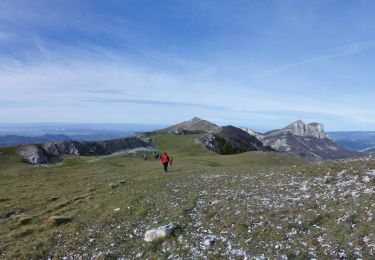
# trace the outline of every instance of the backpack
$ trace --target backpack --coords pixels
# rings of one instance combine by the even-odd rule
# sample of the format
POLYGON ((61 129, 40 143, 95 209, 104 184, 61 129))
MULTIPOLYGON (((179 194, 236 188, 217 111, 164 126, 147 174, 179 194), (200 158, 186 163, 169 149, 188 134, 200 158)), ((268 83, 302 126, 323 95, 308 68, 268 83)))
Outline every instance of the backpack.
POLYGON ((163 154, 161 159, 162 163, 168 163, 169 161, 169 157, 167 155, 163 154))

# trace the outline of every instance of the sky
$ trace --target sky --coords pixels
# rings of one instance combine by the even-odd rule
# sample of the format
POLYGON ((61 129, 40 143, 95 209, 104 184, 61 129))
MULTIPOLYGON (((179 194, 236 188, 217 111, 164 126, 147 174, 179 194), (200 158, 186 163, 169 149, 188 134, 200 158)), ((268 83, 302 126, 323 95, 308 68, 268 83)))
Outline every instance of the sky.
POLYGON ((348 1, 336 0, 296 1, 284 0, 162 0, 158 1, 150 0, 55 0, 0 0, 0 123, 40 123, 57 122, 80 123, 107 123, 172 124, 197 116, 222 125, 230 124, 262 131, 279 128, 299 119, 309 122, 323 122, 327 131, 356 130, 375 130, 375 72, 375 1, 367 0, 348 1))

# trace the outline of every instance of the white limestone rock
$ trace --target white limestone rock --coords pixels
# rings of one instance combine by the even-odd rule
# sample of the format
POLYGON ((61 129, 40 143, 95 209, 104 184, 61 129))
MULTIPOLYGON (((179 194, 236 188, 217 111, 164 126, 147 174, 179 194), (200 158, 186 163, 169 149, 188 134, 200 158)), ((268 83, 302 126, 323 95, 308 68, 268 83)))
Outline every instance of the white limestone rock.
POLYGON ((145 234, 144 239, 147 242, 152 242, 164 239, 169 236, 172 235, 175 230, 179 228, 177 226, 172 224, 167 224, 169 225, 162 226, 148 230, 145 234))

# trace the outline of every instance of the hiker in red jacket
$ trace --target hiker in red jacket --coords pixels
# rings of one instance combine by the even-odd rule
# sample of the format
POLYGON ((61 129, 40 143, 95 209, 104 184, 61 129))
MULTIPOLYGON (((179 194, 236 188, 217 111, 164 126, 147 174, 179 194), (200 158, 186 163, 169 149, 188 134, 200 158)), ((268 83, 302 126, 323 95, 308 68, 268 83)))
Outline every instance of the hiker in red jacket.
POLYGON ((170 159, 166 152, 164 152, 161 157, 161 161, 164 166, 164 170, 166 174, 168 170, 168 166, 170 159))

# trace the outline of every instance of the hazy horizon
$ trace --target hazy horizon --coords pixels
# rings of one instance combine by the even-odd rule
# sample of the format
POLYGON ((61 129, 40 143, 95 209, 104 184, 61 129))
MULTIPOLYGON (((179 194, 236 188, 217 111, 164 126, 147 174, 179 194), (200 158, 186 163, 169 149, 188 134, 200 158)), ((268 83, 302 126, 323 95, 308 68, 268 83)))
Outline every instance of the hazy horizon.
MULTIPOLYGON (((67 127, 59 130, 63 131, 80 129, 82 130, 87 129, 99 131, 101 130, 106 131, 150 131, 164 128, 187 120, 181 120, 181 121, 170 124, 165 123, 163 124, 158 124, 124 123, 102 123, 98 122, 94 123, 80 123, 58 122, 45 122, 23 123, 8 123, 0 122, 0 131, 0 135, 4 135, 4 132, 13 133, 22 133, 28 128, 35 130, 40 134, 56 133, 61 127, 67 127), (48 132, 48 129, 53 130, 53 131, 48 132)), ((275 128, 261 128, 254 126, 243 125, 229 124, 219 124, 216 122, 211 122, 222 126, 229 125, 233 125, 237 127, 242 127, 249 128, 260 133, 264 133, 271 130, 280 129, 298 120, 289 123, 275 128)), ((375 130, 370 129, 366 130, 340 130, 328 129, 325 127, 325 132, 375 132, 375 130)), ((308 121, 304 121, 304 123, 313 123, 308 121)))
POLYGON ((9 123, 67 122, 74 123, 117 123, 170 125, 198 116, 218 124, 242 126, 262 131, 280 128, 300 119, 306 122, 323 122, 327 131, 375 131, 375 108, 373 101, 375 95, 373 66, 375 58, 375 2, 366 0, 349 2, 337 1, 230 1, 145 1, 47 1, 5 0, 0 2, 0 122, 9 123))

